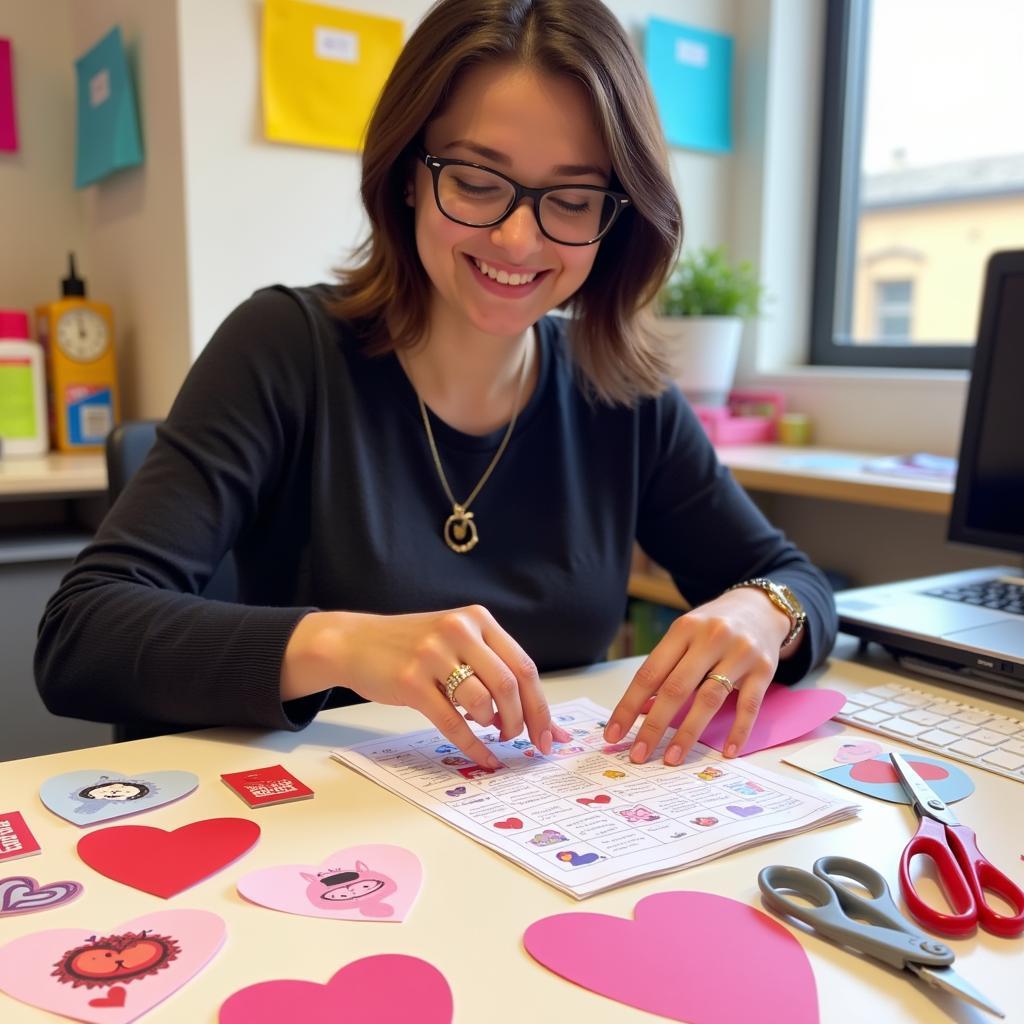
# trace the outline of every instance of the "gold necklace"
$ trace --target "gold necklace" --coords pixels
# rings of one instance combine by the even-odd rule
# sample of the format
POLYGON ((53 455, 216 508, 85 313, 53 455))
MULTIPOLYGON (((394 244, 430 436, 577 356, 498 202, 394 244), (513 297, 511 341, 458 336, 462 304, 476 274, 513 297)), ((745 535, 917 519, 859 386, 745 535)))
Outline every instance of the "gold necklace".
POLYGON ((523 358, 512 416, 498 449, 481 477, 464 502, 460 503, 456 501, 446 478, 435 441, 424 401, 417 391, 418 403, 436 470, 445 493, 452 506, 452 513, 446 519, 443 529, 443 537, 450 549, 458 553, 465 553, 473 549, 480 540, 473 513, 468 509, 487 481, 503 454, 510 440, 517 418, 528 365, 529 347, 527 347, 523 358))

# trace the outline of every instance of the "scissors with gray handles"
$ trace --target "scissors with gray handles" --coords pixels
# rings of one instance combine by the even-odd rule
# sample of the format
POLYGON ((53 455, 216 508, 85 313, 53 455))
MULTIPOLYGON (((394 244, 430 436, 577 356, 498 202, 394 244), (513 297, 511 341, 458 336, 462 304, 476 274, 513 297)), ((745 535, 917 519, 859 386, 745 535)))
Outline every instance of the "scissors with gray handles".
POLYGON ((758 875, 758 883, 765 905, 780 916, 793 918, 808 925, 821 936, 901 970, 907 970, 923 980, 999 1017, 1006 1015, 951 968, 955 955, 950 947, 923 933, 900 913, 881 874, 860 861, 838 856, 825 856, 813 864, 813 874, 796 867, 777 865, 766 866, 758 875), (870 898, 861 895, 845 884, 848 879, 867 890, 870 898), (807 902, 798 902, 786 894, 797 896, 807 902))

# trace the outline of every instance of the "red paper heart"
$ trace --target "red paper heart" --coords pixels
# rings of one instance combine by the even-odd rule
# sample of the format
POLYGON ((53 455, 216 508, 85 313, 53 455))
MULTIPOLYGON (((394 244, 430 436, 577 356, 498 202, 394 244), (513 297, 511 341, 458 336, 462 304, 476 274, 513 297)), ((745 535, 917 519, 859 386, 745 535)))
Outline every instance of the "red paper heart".
POLYGON ((752 1021, 819 1024, 815 979, 802 946, 786 928, 756 908, 718 895, 690 891, 657 893, 636 903, 633 920, 593 913, 564 913, 541 919, 528 927, 523 942, 532 958, 569 981, 626 1005, 690 1024, 748 1024, 752 1021))
MULTIPOLYGON (((877 784, 886 783, 896 783, 900 781, 892 764, 887 760, 868 759, 854 763, 851 767, 851 777, 861 782, 877 784)), ((948 777, 949 773, 945 768, 939 765, 907 758, 908 762, 917 773, 925 780, 940 780, 948 777)))
POLYGON ((523 826, 523 822, 518 818, 512 817, 501 821, 495 822, 493 826, 499 829, 514 830, 521 829, 523 826))
POLYGON ((591 798, 582 797, 577 799, 578 802, 584 805, 595 804, 607 804, 611 801, 611 797, 606 794, 599 794, 591 798))
POLYGON ((97 998, 89 1000, 89 1005, 93 1007, 113 1007, 120 1008, 125 1005, 126 990, 118 985, 110 988, 108 994, 102 998, 97 998))
POLYGON ((87 834, 78 842, 77 851, 82 860, 96 871, 114 880, 160 897, 168 898, 190 887, 231 863, 251 848, 260 835, 259 825, 250 820, 238 818, 217 818, 193 822, 172 831, 146 826, 125 825, 111 827, 87 834))

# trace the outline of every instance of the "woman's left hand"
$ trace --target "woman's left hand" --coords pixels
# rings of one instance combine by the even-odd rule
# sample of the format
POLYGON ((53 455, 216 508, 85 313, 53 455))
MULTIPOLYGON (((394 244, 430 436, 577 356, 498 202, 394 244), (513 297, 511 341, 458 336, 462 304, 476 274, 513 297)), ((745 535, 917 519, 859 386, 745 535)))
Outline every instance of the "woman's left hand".
MULTIPOLYGON (((790 630, 790 619, 757 588, 741 588, 727 592, 677 618, 641 666, 608 721, 603 737, 611 744, 620 742, 649 704, 645 720, 630 750, 630 760, 642 764, 657 746, 677 713, 696 691, 693 703, 665 750, 665 764, 679 765, 734 687, 737 691, 737 713, 723 752, 728 758, 738 754, 747 740, 780 658, 780 646, 790 630), (712 673, 726 678, 732 685, 707 677, 712 673)), ((799 647, 800 636, 783 653, 787 658, 799 647)))

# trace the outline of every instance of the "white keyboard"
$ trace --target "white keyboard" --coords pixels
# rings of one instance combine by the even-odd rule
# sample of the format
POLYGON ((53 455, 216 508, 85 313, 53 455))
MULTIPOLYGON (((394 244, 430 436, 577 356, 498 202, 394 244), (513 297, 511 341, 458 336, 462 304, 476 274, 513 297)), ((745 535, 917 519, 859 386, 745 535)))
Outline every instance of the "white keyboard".
POLYGON ((883 735, 893 737, 924 750, 978 767, 1020 782, 1024 782, 1024 718, 994 713, 975 706, 901 684, 887 684, 853 694, 847 694, 847 702, 835 717, 837 721, 883 735))

